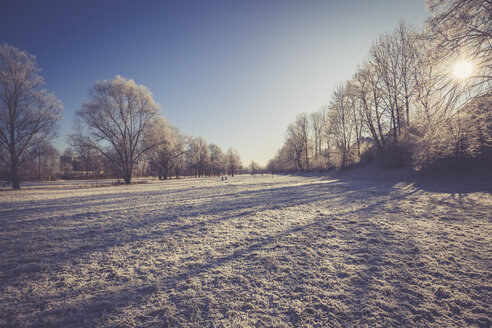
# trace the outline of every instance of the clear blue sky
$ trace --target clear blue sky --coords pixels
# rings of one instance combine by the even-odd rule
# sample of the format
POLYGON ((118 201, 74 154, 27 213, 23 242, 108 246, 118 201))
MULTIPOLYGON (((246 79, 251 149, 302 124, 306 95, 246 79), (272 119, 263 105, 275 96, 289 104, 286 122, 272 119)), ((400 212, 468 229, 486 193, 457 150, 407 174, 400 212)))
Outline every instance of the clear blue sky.
POLYGON ((55 144, 61 152, 66 146, 66 135, 70 133, 75 112, 87 98, 87 91, 97 80, 112 79, 119 74, 148 87, 161 107, 162 115, 188 135, 204 137, 209 143, 216 143, 225 151, 230 145, 238 150, 246 165, 253 159, 264 166, 283 143, 285 130, 298 113, 315 111, 328 102, 331 93, 336 84, 351 77, 356 67, 366 56, 370 45, 382 33, 391 31, 402 17, 411 24, 420 26, 428 15, 423 0, 381 0, 311 1, 307 0, 209 1, 133 1, 117 0, 81 1, 46 1, 0 0, 0 42, 11 44, 36 56, 48 89, 64 103, 64 118, 55 144))

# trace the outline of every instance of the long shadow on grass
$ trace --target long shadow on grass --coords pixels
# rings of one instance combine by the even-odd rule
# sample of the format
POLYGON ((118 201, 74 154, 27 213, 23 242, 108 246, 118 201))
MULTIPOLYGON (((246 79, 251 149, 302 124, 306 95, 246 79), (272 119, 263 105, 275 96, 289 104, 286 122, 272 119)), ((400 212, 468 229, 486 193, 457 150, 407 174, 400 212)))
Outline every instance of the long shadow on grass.
POLYGON ((405 168, 393 170, 370 167, 369 169, 363 167, 337 172, 329 172, 325 175, 329 179, 336 179, 348 186, 356 188, 361 185, 370 186, 377 186, 385 191, 390 190, 395 184, 402 183, 408 184, 423 191, 430 192, 454 194, 461 194, 465 195, 470 193, 481 192, 492 193, 492 168, 470 168, 464 167, 460 169, 427 169, 419 171, 414 171, 409 168, 405 168))
MULTIPOLYGON (((353 192, 350 187, 361 186, 354 181, 353 184, 345 182, 343 186, 338 182, 272 188, 259 191, 249 190, 241 192, 198 197, 203 200, 201 207, 194 207, 184 210, 177 204, 165 207, 165 211, 173 214, 166 215, 161 212, 144 212, 142 220, 130 220, 114 222, 107 226, 101 225, 101 230, 94 229, 94 225, 89 223, 88 227, 60 229, 58 238, 73 241, 76 247, 55 251, 48 249, 41 250, 41 256, 35 255, 31 257, 22 250, 17 254, 18 258, 8 260, 14 266, 18 260, 40 263, 47 262, 51 267, 49 272, 56 272, 66 261, 95 252, 105 252, 108 248, 122 246, 128 243, 151 241, 179 232, 192 235, 200 227, 220 224, 225 221, 241 219, 260 211, 314 204, 319 201, 329 199, 350 201, 346 198, 353 192), (123 228, 135 233, 128 240, 118 241, 117 237, 123 228), (175 220, 181 215, 197 221, 183 224, 175 220), (167 227, 154 230, 148 229, 163 223, 169 223, 167 227), (213 217, 206 220, 199 220, 200 216, 213 217), (96 237, 103 236, 102 240, 96 237)), ((292 235, 312 235, 314 240, 323 231, 333 232, 328 224, 336 217, 343 217, 357 215, 364 211, 370 211, 418 192, 415 190, 395 196, 383 193, 384 199, 365 207, 339 212, 307 224, 294 227, 278 234, 264 237, 260 241, 239 249, 229 254, 213 259, 206 263, 175 275, 163 278, 159 283, 165 288, 179 289, 184 280, 212 271, 234 261, 251 261, 253 253, 271 246, 277 241, 292 235)), ((141 304, 157 292, 154 288, 144 285, 126 287, 122 290, 110 291, 59 309, 58 315, 47 310, 41 313, 41 322, 47 324, 46 318, 52 315, 54 326, 79 325, 86 323, 95 323, 109 311, 117 312, 128 306, 141 304), (72 313, 70 318, 63 314, 72 313)), ((346 237, 357 241, 357 248, 349 255, 369 253, 369 257, 364 264, 368 274, 361 274, 357 277, 344 276, 341 271, 332 273, 332 279, 359 279, 354 281, 355 288, 346 291, 347 300, 359 300, 348 304, 351 315, 345 318, 343 312, 337 313, 333 307, 322 307, 314 310, 324 312, 328 316, 335 313, 339 319, 350 320, 358 320, 360 314, 375 305, 364 300, 361 290, 374 290, 379 270, 382 266, 395 264, 386 262, 389 254, 388 244, 374 242, 382 234, 378 226, 372 226, 376 237, 357 240, 356 235, 346 234, 346 237), (356 310, 356 306, 362 307, 364 311, 356 310)), ((38 279, 37 274, 23 275, 27 273, 5 270, 2 283, 14 285, 24 279, 38 279)), ((405 285, 395 285, 393 292, 393 302, 397 303, 410 294, 405 285)), ((22 241, 30 235, 21 233, 15 235, 15 229, 8 239, 2 239, 3 249, 10 250, 9 242, 22 241)), ((411 270, 405 267, 396 266, 397 277, 412 276, 411 270)), ((382 193, 374 186, 368 183, 363 190, 374 191, 374 197, 379 200, 382 193)), ((393 252, 398 254, 399 248, 412 249, 412 241, 408 240, 407 244, 394 246, 393 252)), ((69 222, 80 222, 84 220, 84 212, 75 217, 64 218, 69 222)), ((299 315, 291 313, 287 314, 291 324, 300 323, 299 315)), ((302 262, 307 266, 319 266, 318 257, 302 262)), ((298 279, 294 270, 294 276, 287 284, 287 292, 298 279)), ((180 320, 190 320, 182 310, 176 317, 180 320)), ((58 229, 57 225, 65 219, 59 218, 51 223, 53 229, 58 229)), ((359 224, 353 223, 349 231, 356 231, 359 224)), ((106 214, 118 214, 118 210, 107 210, 106 214)), ((179 306, 182 299, 176 297, 175 301, 179 306)), ((13 256, 12 252, 6 252, 6 257, 13 256)), ((82 289, 77 291, 79 295, 85 293, 82 289)), ((40 303, 50 301, 49 296, 40 303)), ((202 319, 208 320, 205 312, 202 319)), ((391 237, 385 240, 391 244, 391 237)), ((28 271, 30 266, 21 269, 28 271)), ((182 307, 190 306, 183 302, 182 307)), ((165 316, 164 312, 156 315, 165 316)), ((216 292, 219 298, 221 292, 216 292)), ((36 224, 43 224, 42 220, 36 224)))
MULTIPOLYGON (((6 205, 0 209, 0 213, 3 217, 11 220, 16 219, 19 215, 24 216, 32 214, 38 214, 51 213, 66 210, 70 210, 75 207, 97 205, 111 205, 116 203, 120 200, 124 200, 130 198, 136 198, 141 196, 142 191, 137 189, 129 191, 127 190, 114 190, 114 192, 99 194, 97 191, 103 190, 101 189, 95 189, 97 194, 92 193, 87 195, 65 196, 57 199, 39 200, 31 200, 28 204, 24 203, 11 203, 6 205)), ((160 196, 165 197, 169 195, 175 195, 185 193, 198 193, 201 191, 211 190, 211 186, 189 188, 167 189, 165 183, 160 183, 153 186, 162 188, 144 192, 153 196, 160 196)), ((87 190, 94 191, 94 189, 84 189, 87 190)), ((117 187, 107 187, 110 188, 119 188, 117 187)))
MULTIPOLYGON (((11 239, 23 238, 22 234, 16 235, 15 231, 21 230, 23 223, 33 227, 39 226, 44 230, 48 230, 55 238, 57 230, 63 231, 61 238, 65 235, 72 236, 72 230, 64 225, 64 222, 90 225, 96 223, 98 218, 105 218, 108 214, 133 217, 127 220, 115 222, 103 222, 103 232, 110 232, 117 228, 133 229, 159 222, 171 221, 180 216, 192 217, 213 215, 244 209, 257 209, 261 210, 268 205, 273 209, 300 205, 341 196, 345 196, 350 192, 327 183, 320 183, 300 186, 277 187, 259 191, 244 191, 235 193, 217 194, 209 196, 188 197, 184 198, 178 193, 173 194, 177 200, 174 204, 168 197, 169 192, 147 195, 139 199, 133 199, 139 194, 133 193, 120 197, 129 201, 116 203, 113 194, 107 195, 98 195, 104 197, 97 205, 102 208, 88 206, 84 196, 77 204, 52 206, 50 213, 56 213, 45 218, 38 208, 32 210, 38 218, 29 218, 30 208, 20 211, 15 211, 17 217, 3 220, 1 226, 3 231, 9 231, 11 239), (69 215, 62 211, 67 207, 79 213, 69 215), (202 203, 185 206, 188 200, 202 201, 202 203), (158 200, 162 197, 165 201, 165 207, 158 200), (149 209, 143 212, 133 211, 141 209, 149 209), (116 205, 116 208, 107 208, 108 205, 116 205), (143 218, 134 220, 133 216, 139 216, 143 218), (86 222, 85 219, 93 219, 93 222, 86 222), (109 196, 110 200, 103 200, 109 196), (327 193, 335 195, 326 196, 327 193)), ((79 226, 74 231, 74 235, 83 228, 79 226)), ((58 202, 65 202, 63 199, 58 202)), ((33 232, 38 236, 38 232, 33 232)))
MULTIPOLYGON (((137 220, 132 218, 128 219, 119 218, 110 223, 96 220, 99 215, 103 218, 110 214, 120 216, 119 210, 95 211, 89 208, 84 212, 71 216, 50 218, 47 223, 44 218, 29 221, 30 231, 16 233, 10 230, 8 239, 0 239, 5 254, 4 269, 4 275, 21 279, 17 272, 8 270, 15 268, 18 262, 22 260, 23 266, 17 270, 30 271, 29 262, 37 268, 39 263, 45 264, 50 263, 56 267, 63 264, 64 260, 73 260, 93 252, 103 252, 109 248, 146 240, 155 240, 179 231, 192 233, 196 228, 213 225, 270 208, 282 209, 311 203, 331 198, 346 197, 340 193, 327 195, 320 189, 327 188, 323 183, 313 185, 276 188, 255 193, 248 191, 244 193, 248 198, 247 202, 242 199, 243 193, 237 193, 235 198, 222 200, 213 199, 201 206, 183 210, 180 203, 165 208, 165 212, 174 214, 170 216, 162 216, 162 209, 157 213, 143 213, 143 218, 137 220), (203 216, 213 218, 185 224, 175 221, 182 216, 192 219, 203 216), (68 241, 74 246, 57 251, 56 244, 68 241), (152 233, 147 231, 154 226, 163 223, 167 225, 165 229, 160 228, 152 233), (130 234, 129 239, 123 240, 118 239, 123 230, 130 234), (270 198, 271 194, 276 195, 274 204, 270 198), (31 229, 37 225, 41 225, 41 230, 31 229), (95 216, 94 220, 87 222, 89 216, 95 216), (63 222, 69 222, 73 227, 67 227, 63 222), (36 244, 27 247, 27 242, 36 244)), ((9 224, 16 227, 15 221, 9 224)), ((133 207, 145 207, 145 204, 133 207)))
MULTIPOLYGON (((159 283, 164 289, 180 289, 179 284, 185 280, 211 271, 234 261, 249 261, 251 254, 270 246, 275 242, 292 235, 308 235, 313 234, 313 240, 320 236, 320 232, 329 231, 331 226, 327 226, 334 218, 354 215, 361 211, 366 211, 380 206, 389 200, 385 200, 373 204, 368 207, 363 207, 349 211, 342 211, 326 217, 319 218, 308 224, 300 225, 274 235, 266 236, 260 241, 239 249, 231 253, 212 260, 205 264, 175 275, 163 278, 159 283)), ((116 292, 108 292, 85 301, 79 302, 73 307, 69 306, 63 309, 59 309, 60 313, 71 313, 71 316, 62 318, 58 317, 54 318, 56 326, 63 326, 80 322, 87 323, 87 318, 96 321, 108 311, 117 311, 130 305, 136 305, 143 302, 154 294, 156 290, 147 286, 131 286, 116 292)), ((159 232, 157 236, 189 229, 192 233, 196 224, 174 227, 167 231, 159 232)), ((149 240, 156 237, 152 234, 140 236, 130 242, 149 240)), ((314 197, 300 201, 292 206, 316 202, 319 198, 314 197)), ((207 221, 204 224, 217 224, 231 217, 225 216, 220 218, 207 221)), ((238 214, 238 218, 245 217, 257 209, 252 209, 238 214)), ((320 265, 315 256, 314 262, 304 262, 306 267, 320 265)), ((183 322, 192 318, 180 314, 177 318, 183 322)), ((57 261, 63 262, 69 256, 60 254, 57 261)), ((293 278, 289 288, 294 288, 294 282, 299 279, 293 278)), ((97 251, 104 251, 104 247, 96 246, 97 251)), ((289 320, 294 324, 297 319, 293 316, 289 320)), ((174 300, 179 304, 180 298, 174 300)), ((75 256, 81 256, 76 251, 75 256)), ((45 314, 50 316, 50 310, 45 314)), ((239 208, 244 210, 244 205, 239 208)), ((82 289, 77 293, 83 293, 82 289)), ((323 311, 329 312, 328 308, 323 311)), ((197 224, 202 225, 203 221, 197 224)))

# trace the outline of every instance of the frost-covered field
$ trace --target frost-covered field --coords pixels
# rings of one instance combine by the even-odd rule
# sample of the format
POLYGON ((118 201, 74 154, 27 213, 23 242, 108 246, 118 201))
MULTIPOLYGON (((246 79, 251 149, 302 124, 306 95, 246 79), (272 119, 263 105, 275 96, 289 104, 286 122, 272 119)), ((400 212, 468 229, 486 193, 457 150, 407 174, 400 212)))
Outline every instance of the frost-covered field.
MULTIPOLYGON (((22 189, 26 189, 30 190, 35 189, 61 189, 80 188, 97 187, 101 187, 110 186, 118 184, 116 179, 88 179, 86 180, 60 180, 48 182, 42 181, 27 181, 21 183, 22 189)), ((0 180, 0 191, 8 191, 12 189, 11 185, 5 180, 0 180)), ((131 183, 147 183, 151 182, 157 178, 134 178, 131 183)))
POLYGON ((100 188, 50 187, 0 192, 0 326, 23 326, 218 327, 490 327, 492 318, 492 197, 491 192, 492 176, 448 182, 444 179, 422 177, 416 180, 407 174, 384 173, 384 178, 369 177, 363 171, 330 176, 239 176, 224 182, 219 179, 190 179, 100 188))

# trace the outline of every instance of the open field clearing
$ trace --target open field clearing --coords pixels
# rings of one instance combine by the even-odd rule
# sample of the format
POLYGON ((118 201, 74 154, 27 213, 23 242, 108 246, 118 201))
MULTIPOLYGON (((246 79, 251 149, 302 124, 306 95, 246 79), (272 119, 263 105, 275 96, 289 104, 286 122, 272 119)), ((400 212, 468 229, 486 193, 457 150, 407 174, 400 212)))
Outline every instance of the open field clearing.
POLYGON ((451 181, 435 178, 411 179, 411 175, 388 171, 382 180, 356 171, 330 176, 237 176, 225 182, 217 178, 175 180, 125 186, 90 188, 49 186, 18 191, 0 191, 0 326, 13 327, 45 326, 64 327, 369 327, 490 327, 492 322, 492 175, 451 181))

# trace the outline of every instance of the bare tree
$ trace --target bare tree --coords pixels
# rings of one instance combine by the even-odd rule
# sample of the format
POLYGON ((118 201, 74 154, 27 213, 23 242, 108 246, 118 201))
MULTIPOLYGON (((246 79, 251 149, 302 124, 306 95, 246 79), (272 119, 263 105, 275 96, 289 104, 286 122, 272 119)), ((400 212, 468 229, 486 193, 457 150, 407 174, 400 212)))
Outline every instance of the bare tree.
POLYGON ((393 140, 397 141, 401 132, 402 120, 402 107, 400 94, 401 92, 401 76, 399 73, 399 52, 397 39, 394 35, 386 34, 379 38, 376 44, 373 45, 370 50, 370 61, 375 73, 379 77, 382 103, 385 107, 391 118, 390 123, 392 128, 393 140))
POLYGON ((377 83, 373 86, 372 75, 368 65, 359 67, 351 82, 351 89, 355 104, 359 112, 361 117, 370 133, 376 147, 380 150, 382 150, 384 146, 384 134, 382 131, 382 127, 381 120, 382 116, 379 109, 379 102, 378 104, 379 95, 377 83))
POLYGON ((350 163, 351 146, 353 142, 354 134, 354 123, 352 112, 353 108, 349 98, 347 88, 344 84, 340 84, 333 93, 330 105, 329 119, 330 119, 331 134, 341 155, 341 165, 343 168, 347 167, 350 163))
POLYGON ((198 137, 191 140, 186 155, 187 161, 190 169, 192 170, 195 177, 202 177, 209 173, 210 153, 208 146, 206 142, 202 137, 198 137))
POLYGON ((325 108, 321 108, 321 109, 317 111, 310 114, 309 117, 311 128, 313 134, 313 138, 314 146, 313 144, 314 152, 314 158, 319 169, 321 165, 321 161, 323 149, 322 150, 323 139, 323 135, 324 127, 326 123, 326 112, 325 108))
POLYGON ((225 155, 222 150, 218 145, 214 144, 210 144, 209 147, 210 161, 209 172, 209 176, 212 175, 220 175, 222 171, 223 173, 225 170, 225 155))
POLYGON ((237 151, 238 150, 232 149, 234 148, 229 148, 226 154, 227 168, 229 175, 233 176, 234 178, 234 175, 242 166, 240 157, 237 151))
POLYGON ((286 141, 291 144, 291 148, 294 150, 294 154, 297 165, 299 170, 310 170, 309 153, 310 146, 309 129, 309 116, 305 113, 300 113, 296 118, 295 122, 289 125, 286 136, 286 141))
POLYGON ((362 109, 359 105, 359 100, 354 85, 354 80, 349 80, 346 85, 346 89, 348 100, 348 107, 350 118, 353 122, 354 135, 357 153, 357 155, 360 159, 361 153, 361 147, 363 134, 365 133, 365 127, 363 113, 362 109))
POLYGON ((29 159, 33 149, 40 143, 54 136, 56 122, 60 117, 62 106, 55 96, 42 89, 43 81, 36 66, 35 57, 12 46, 5 44, 0 46, 0 148, 4 148, 9 158, 0 157, 9 169, 13 189, 20 189, 19 169, 25 161, 29 159))
POLYGON ((492 85, 492 2, 489 0, 427 0, 427 4, 431 12, 427 25, 441 57, 448 61, 452 58, 460 58, 472 61, 476 67, 475 72, 472 76, 471 88, 475 90, 478 95, 487 93, 492 85))
POLYGON ((309 172, 310 169, 309 157, 309 149, 310 149, 309 145, 310 141, 309 134, 309 119, 307 114, 306 113, 302 113, 297 116, 296 123, 299 129, 301 139, 299 140, 302 142, 302 146, 304 151, 304 157, 306 168, 309 172))
MULTIPOLYGON (((174 174, 176 179, 180 178, 184 173, 184 171, 186 167, 186 152, 182 153, 174 159, 174 174)), ((183 146, 185 143, 189 145, 189 138, 182 135, 179 137, 184 139, 182 140, 187 140, 182 142, 183 146)))
POLYGON ((324 123, 322 129, 322 135, 321 154, 323 158, 323 163, 324 167, 329 168, 331 165, 330 160, 331 162, 331 153, 332 149, 330 120, 329 115, 329 104, 322 107, 324 119, 324 123))
POLYGON ((186 152, 185 139, 179 134, 179 130, 175 127, 171 125, 162 117, 157 117, 148 131, 146 141, 152 143, 148 146, 156 145, 150 149, 147 155, 151 169, 158 175, 159 179, 167 179, 171 176, 173 168, 176 164, 176 158, 186 152))
POLYGON ((144 85, 137 85, 134 81, 117 76, 114 80, 98 82, 89 91, 89 99, 76 114, 81 123, 82 127, 80 134, 74 137, 81 142, 98 151, 112 163, 118 175, 122 177, 126 184, 130 184, 134 165, 148 150, 156 145, 150 140, 145 140, 146 134, 160 109, 153 99, 149 90, 144 85))
POLYGON ((251 175, 255 175, 258 168, 258 165, 253 159, 250 164, 251 174, 251 175))
POLYGON ((379 87, 381 98, 381 104, 390 115, 391 119, 391 123, 393 138, 396 141, 398 136, 397 125, 398 127, 396 113, 397 103, 395 104, 397 100, 397 81, 395 81, 396 71, 396 63, 392 64, 385 58, 392 58, 391 49, 387 49, 391 46, 391 41, 388 34, 384 36, 380 36, 378 40, 370 49, 369 61, 374 71, 374 73, 378 78, 379 87), (391 64, 392 71, 390 71, 390 66, 391 64))
POLYGON ((405 125, 410 126, 410 105, 413 100, 415 92, 415 75, 412 73, 417 69, 416 65, 417 59, 416 55, 417 50, 415 46, 416 38, 416 33, 411 27, 402 20, 401 20, 394 33, 397 44, 399 65, 400 85, 401 90, 400 90, 405 108, 405 116, 406 120, 405 125))
POLYGON ((294 123, 290 123, 287 129, 285 140, 286 148, 285 146, 285 151, 292 153, 294 161, 296 165, 297 169, 302 171, 304 169, 303 160, 303 145, 302 136, 299 131, 298 126, 294 123))
POLYGON ((86 142, 86 137, 85 139, 83 128, 80 121, 76 120, 73 127, 73 133, 68 136, 68 142, 71 147, 71 149, 74 153, 72 157, 76 157, 76 161, 72 165, 73 170, 78 172, 78 174, 83 174, 88 179, 91 175, 94 176, 102 169, 102 164, 100 160, 101 155, 90 143, 86 142))
POLYGON ((37 144, 36 147, 32 150, 33 154, 33 161, 31 161, 31 177, 35 177, 39 180, 45 179, 50 180, 56 178, 56 177, 60 171, 60 155, 57 149, 47 140, 44 141, 37 144))
POLYGON ((399 140, 398 139, 402 131, 402 127, 410 125, 410 121, 411 113, 410 109, 411 103, 415 94, 415 76, 414 71, 416 67, 416 61, 415 32, 405 23, 402 20, 393 33, 381 35, 378 40, 371 48, 369 62, 372 70, 377 76, 380 84, 379 88, 382 102, 390 116, 394 142, 399 140))
POLYGON ((418 124, 422 125, 439 127, 440 121, 444 120, 452 114, 458 106, 458 101, 463 94, 462 89, 457 88, 457 86, 449 77, 449 64, 439 58, 438 51, 425 33, 417 37, 416 56, 416 69, 413 71, 415 84, 415 97, 414 105, 419 116, 418 124))
POLYGON ((295 153, 290 142, 287 139, 284 144, 277 152, 274 158, 268 162, 267 168, 268 168, 270 172, 274 173, 275 172, 283 172, 299 170, 299 166, 295 157, 295 153))

